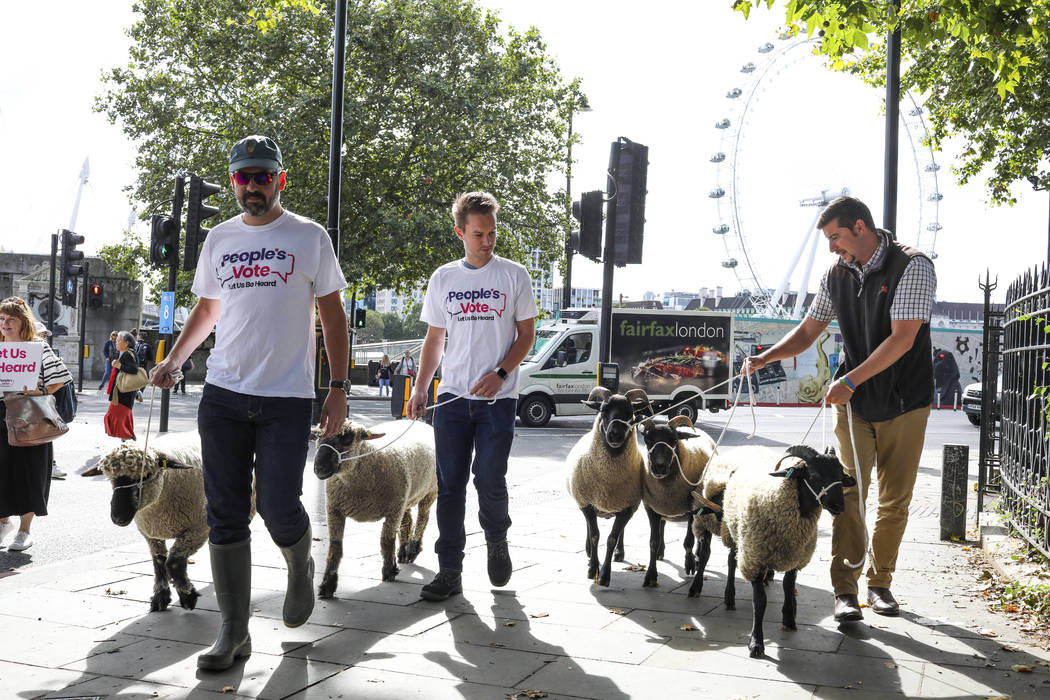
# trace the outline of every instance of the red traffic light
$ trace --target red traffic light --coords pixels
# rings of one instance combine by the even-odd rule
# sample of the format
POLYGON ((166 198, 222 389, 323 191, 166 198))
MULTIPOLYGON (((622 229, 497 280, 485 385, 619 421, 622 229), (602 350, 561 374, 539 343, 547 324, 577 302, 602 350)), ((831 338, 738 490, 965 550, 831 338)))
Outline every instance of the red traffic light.
POLYGON ((103 304, 103 286, 100 284, 92 284, 90 287, 90 293, 88 301, 89 308, 101 308, 103 304))
POLYGON ((96 284, 91 287, 91 293, 93 296, 97 296, 101 295, 102 291, 102 287, 100 285, 96 284))

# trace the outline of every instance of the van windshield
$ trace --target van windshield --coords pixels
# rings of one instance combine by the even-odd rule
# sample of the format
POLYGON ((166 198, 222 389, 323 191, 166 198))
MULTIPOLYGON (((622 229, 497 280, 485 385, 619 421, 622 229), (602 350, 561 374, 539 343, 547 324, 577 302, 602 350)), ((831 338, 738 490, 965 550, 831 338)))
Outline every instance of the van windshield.
POLYGON ((541 329, 537 329, 535 333, 535 341, 531 351, 523 360, 525 362, 535 361, 536 357, 543 352, 543 349, 557 336, 561 334, 560 330, 541 329))

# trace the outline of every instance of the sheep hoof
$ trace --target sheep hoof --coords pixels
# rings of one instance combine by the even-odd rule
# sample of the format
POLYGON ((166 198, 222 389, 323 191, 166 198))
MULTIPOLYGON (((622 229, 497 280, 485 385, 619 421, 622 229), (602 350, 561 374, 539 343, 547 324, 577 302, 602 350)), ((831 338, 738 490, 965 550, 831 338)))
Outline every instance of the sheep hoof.
POLYGON ((625 562, 625 555, 623 551, 618 551, 614 553, 613 560, 615 562, 625 562))
POLYGON ((395 565, 388 566, 384 566, 382 572, 382 581, 391 581, 395 580, 396 574, 399 573, 399 568, 395 565))
POLYGON ((699 598, 701 595, 701 589, 696 587, 691 586, 688 592, 687 597, 692 598, 699 598))
POLYGON ((178 591, 180 606, 187 610, 194 610, 199 596, 199 594, 193 586, 186 592, 178 591))
POLYGON ((596 580, 598 572, 598 564, 589 564, 587 576, 588 580, 596 580))
POLYGON ((725 602, 725 606, 727 610, 736 610, 735 601, 726 600, 725 602))
POLYGON ((169 589, 166 587, 156 591, 150 602, 150 611, 153 612, 163 611, 167 609, 171 601, 171 594, 169 589))
POLYGON ((611 574, 610 570, 603 568, 603 569, 599 576, 597 582, 599 586, 608 587, 610 583, 611 574))
POLYGON ((751 640, 748 645, 749 651, 750 658, 760 658, 764 656, 764 645, 761 641, 751 640))
POLYGON ((643 582, 643 587, 660 587, 656 576, 649 576, 647 575, 643 582))
POLYGON ((696 560, 694 555, 691 552, 686 554, 684 565, 686 574, 691 575, 695 574, 696 570, 696 560))
POLYGON ((782 623, 782 627, 787 630, 797 630, 797 628, 795 620, 788 620, 784 619, 782 623))
POLYGON ((334 593, 337 587, 337 575, 325 576, 323 579, 318 591, 318 597, 322 599, 330 599, 334 597, 334 593))

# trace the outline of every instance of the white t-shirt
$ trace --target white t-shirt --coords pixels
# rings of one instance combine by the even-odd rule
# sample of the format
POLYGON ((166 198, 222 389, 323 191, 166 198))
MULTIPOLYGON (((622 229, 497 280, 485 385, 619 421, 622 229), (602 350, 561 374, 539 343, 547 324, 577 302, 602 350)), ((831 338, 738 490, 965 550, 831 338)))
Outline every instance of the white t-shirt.
POLYGON ((216 343, 207 361, 207 382, 232 391, 257 396, 314 398, 315 342, 314 300, 347 287, 327 231, 316 223, 287 211, 274 221, 262 226, 246 225, 239 215, 212 228, 202 247, 192 288, 196 296, 220 300, 220 314, 216 328, 216 343))
MULTIPOLYGON (((447 343, 439 392, 449 392, 462 397, 470 396, 469 392, 485 374, 492 372, 506 356, 517 337, 516 322, 537 317, 537 309, 528 270, 516 262, 493 256, 489 263, 478 269, 467 268, 463 260, 453 261, 437 269, 430 278, 420 318, 429 325, 446 329, 447 343)), ((516 397, 518 392, 518 371, 516 367, 507 377, 495 398, 516 397)))

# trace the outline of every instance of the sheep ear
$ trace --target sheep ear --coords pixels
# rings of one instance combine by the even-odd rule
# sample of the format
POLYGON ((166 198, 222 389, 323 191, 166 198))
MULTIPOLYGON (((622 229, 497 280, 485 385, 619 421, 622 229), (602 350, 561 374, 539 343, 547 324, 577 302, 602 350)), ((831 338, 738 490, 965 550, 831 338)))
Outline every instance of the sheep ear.
POLYGON ((364 440, 372 440, 384 437, 386 433, 372 433, 371 431, 367 431, 365 435, 361 438, 364 440))
POLYGON ((813 448, 807 445, 795 445, 788 448, 787 454, 808 461, 817 456, 818 454, 813 448))
POLYGON ((842 485, 845 487, 852 487, 857 485, 855 478, 849 475, 844 473, 842 481, 842 485))
POLYGON ((188 470, 194 468, 185 464, 166 457, 160 460, 160 465, 162 469, 188 470))
POLYGON ((683 430, 677 430, 676 433, 679 440, 684 440, 699 437, 699 433, 683 430))
POLYGON ((589 408, 596 411, 600 411, 604 401, 586 400, 582 400, 581 403, 589 408))

